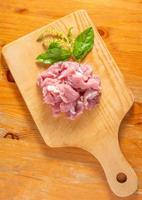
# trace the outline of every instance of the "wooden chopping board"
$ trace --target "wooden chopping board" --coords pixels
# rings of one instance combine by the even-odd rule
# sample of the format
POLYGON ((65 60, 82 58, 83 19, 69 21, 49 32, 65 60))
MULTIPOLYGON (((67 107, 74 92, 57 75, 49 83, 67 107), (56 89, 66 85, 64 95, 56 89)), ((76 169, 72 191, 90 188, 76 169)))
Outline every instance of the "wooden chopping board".
POLYGON ((15 79, 21 93, 38 128, 42 136, 47 144, 52 147, 60 147, 71 146, 83 148, 93 154, 98 159, 102 166, 106 175, 107 180, 113 192, 119 196, 127 196, 135 192, 137 185, 137 178, 135 173, 123 156, 120 150, 118 142, 118 132, 121 121, 133 103, 133 97, 130 91, 127 87, 119 70, 116 64, 99 35, 95 27, 85 11, 83 10, 79 10, 53 23, 43 27, 3 47, 3 54, 10 69, 15 79), (94 71, 101 77, 102 83, 102 95, 100 104, 96 109, 84 113, 81 117, 74 121, 71 121, 63 117, 57 118, 53 118, 50 109, 43 104, 41 94, 36 85, 36 80, 39 73, 45 69, 36 65, 35 60, 36 56, 43 51, 41 44, 36 42, 37 37, 45 30, 49 27, 55 28, 60 31, 66 32, 73 25, 75 36, 89 26, 93 26, 95 33, 95 44, 93 50, 87 57, 84 62, 90 63, 94 67, 94 71))

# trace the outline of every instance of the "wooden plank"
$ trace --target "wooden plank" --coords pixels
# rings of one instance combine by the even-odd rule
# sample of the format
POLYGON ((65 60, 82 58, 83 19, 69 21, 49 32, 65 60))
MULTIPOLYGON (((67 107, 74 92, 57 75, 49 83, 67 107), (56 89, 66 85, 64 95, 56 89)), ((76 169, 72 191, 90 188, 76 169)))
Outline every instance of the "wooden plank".
POLYGON ((62 147, 69 146, 80 147, 92 153, 100 162, 105 172, 109 184, 113 192, 119 196, 128 196, 137 190, 137 179, 135 173, 123 157, 118 144, 118 129, 121 121, 132 105, 133 101, 133 97, 130 91, 126 86, 117 65, 111 56, 93 24, 90 19, 85 10, 80 10, 73 13, 27 35, 7 45, 3 49, 3 54, 24 99, 35 122, 43 138, 47 144, 53 147, 62 147), (93 49, 86 58, 84 62, 91 64, 95 71, 101 77, 102 93, 100 103, 94 110, 85 113, 75 121, 71 121, 63 117, 57 118, 52 117, 51 111, 43 104, 41 95, 37 89, 36 82, 37 77, 41 70, 35 62, 35 57, 42 51, 42 45, 36 42, 39 35, 44 31, 51 28, 67 33, 70 26, 74 28, 74 34, 77 35, 86 28, 91 26, 94 27, 95 37, 95 43, 93 49))
MULTIPOLYGON (((88 11, 98 28, 102 36, 122 71, 128 84, 132 89, 139 104, 136 103, 132 110, 126 118, 121 129, 121 133, 120 138, 122 149, 129 161, 135 168, 140 180, 142 176, 141 171, 142 161, 141 146, 141 114, 142 90, 141 86, 142 82, 141 57, 141 47, 140 43, 141 31, 140 21, 141 5, 139 1, 105 1, 105 3, 101 1, 96 2, 88 1, 74 1, 67 5, 69 3, 63 1, 62 11, 57 8, 57 1, 48 1, 48 4, 44 3, 39 5, 37 1, 31 4, 27 3, 25 0, 21 2, 13 1, 6 1, 1 3, 0 20, 6 23, 0 25, 1 36, 0 45, 7 43, 26 33, 30 32, 36 28, 62 16, 78 8, 85 7, 88 11), (28 10, 25 12, 19 10, 24 8, 28 10)), ((1 91, 0 95, 7 92, 7 91, 3 89, 3 82, 8 89, 9 88, 7 96, 2 95, 0 99, 0 123, 2 128, 6 132, 10 131, 14 134, 18 134, 21 138, 17 142, 24 141, 18 145, 9 139, 4 139, 4 143, 1 143, 1 149, 5 152, 5 146, 9 141, 9 145, 15 154, 11 157, 16 161, 17 159, 16 152, 19 152, 21 147, 24 146, 24 142, 30 144, 41 144, 44 146, 43 142, 39 137, 37 138, 38 133, 34 133, 28 124, 26 129, 24 132, 24 127, 27 122, 26 118, 29 114, 22 100, 16 97, 20 94, 13 83, 7 83, 6 76, 7 68, 0 67, 0 85, 1 91), (13 93, 14 104, 8 103, 10 93, 13 93), (23 118, 23 122, 18 123, 16 128, 16 122, 18 118, 23 118), (7 122, 10 118, 13 119, 7 125, 7 122), (15 112, 20 114, 14 118, 15 112), (8 102, 4 102, 6 98, 8 102), (13 121, 15 125, 13 127, 13 121)), ((89 184, 87 192, 84 184, 77 186, 73 183, 74 187, 74 194, 70 193, 71 188, 70 184, 67 186, 68 190, 66 190, 70 197, 64 194, 64 189, 63 185, 60 187, 61 180, 59 178, 57 189, 54 194, 48 193, 48 199, 77 199, 81 198, 88 199, 93 199, 94 197, 104 199, 118 199, 105 187, 104 176, 101 176, 100 168, 96 161, 94 164, 97 168, 91 167, 95 174, 94 174, 95 181, 100 178, 95 184, 96 189, 89 184), (96 186, 100 185, 100 189, 96 186)), ((61 162, 65 159, 67 164, 69 161, 68 157, 74 160, 74 170, 78 173, 78 166, 90 161, 90 156, 81 150, 79 154, 75 149, 70 149, 70 153, 67 149, 56 150, 52 149, 49 153, 47 157, 57 157, 61 162)), ((0 195, 1 199, 10 199, 16 199, 17 191, 11 184, 9 187, 11 193, 7 193, 6 180, 9 175, 5 173, 1 183, 2 185, 0 195), (2 194, 5 194, 3 198, 2 194)), ((29 188, 25 187, 18 193, 18 197, 22 199, 23 193, 32 199, 37 199, 36 195, 38 192, 41 200, 46 198, 42 193, 41 188, 37 185, 35 194, 29 188)), ((139 181, 139 191, 133 196, 127 198, 129 199, 141 199, 141 181, 139 181)), ((1 165, 7 172, 9 168, 6 164, 6 157, 10 158, 10 150, 3 159, 3 165, 1 165)), ((11 183, 15 183, 17 182, 18 174, 11 179, 11 183)), ((45 166, 45 171, 54 167, 57 163, 52 163, 52 167, 45 166)), ((12 162, 10 173, 14 173, 14 162, 12 162)), ((60 176, 63 177, 66 166, 62 169, 64 170, 60 171, 60 176)), ((36 182, 31 183, 31 187, 36 186, 36 182)), ((28 158, 28 147, 25 154, 28 158)), ((91 169, 86 167, 88 174, 91 169)), ((44 153, 38 150, 38 155, 44 153)), ((29 165, 27 170, 32 171, 29 165)), ((38 170, 35 171, 38 177, 38 170)), ((19 161, 17 161, 18 165, 21 165, 19 161)), ((55 176, 53 180, 58 180, 55 176)), ((93 158, 91 157, 91 162, 93 162, 93 158)), ((43 162, 46 163, 46 157, 43 162)), ((69 176, 69 180, 71 180, 71 176, 69 176)), ((29 122, 29 124, 34 122, 29 122)))

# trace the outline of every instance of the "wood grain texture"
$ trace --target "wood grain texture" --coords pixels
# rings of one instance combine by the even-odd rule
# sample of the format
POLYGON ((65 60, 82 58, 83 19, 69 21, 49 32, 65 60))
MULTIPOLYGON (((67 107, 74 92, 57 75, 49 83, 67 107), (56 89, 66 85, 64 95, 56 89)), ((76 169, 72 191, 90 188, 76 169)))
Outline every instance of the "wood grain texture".
POLYGON ((46 144, 52 147, 80 147, 90 152, 98 159, 102 166, 106 175, 109 184, 113 192, 117 195, 122 197, 130 195, 136 191, 137 187, 137 179, 136 175, 123 156, 120 150, 118 142, 118 132, 121 121, 132 105, 134 100, 130 91, 127 87, 119 70, 116 64, 98 33, 94 25, 85 10, 79 10, 41 28, 3 47, 2 52, 21 93, 36 124, 46 144), (40 34, 46 30, 54 28, 58 31, 61 31, 67 34, 69 28, 73 26, 74 34, 76 35, 83 31, 90 26, 94 27, 95 39, 95 43, 93 49, 85 59, 83 62, 91 64, 95 72, 100 76, 101 80, 102 93, 100 103, 96 108, 90 111, 86 111, 82 116, 72 122, 61 115, 58 119, 53 117, 50 109, 43 104, 41 93, 37 87, 36 80, 40 72, 46 69, 40 67, 35 63, 35 59, 43 50, 42 44, 36 41, 40 34), (120 174, 124 175, 125 180, 123 184, 116 179, 120 174))
MULTIPOLYGON (((107 187, 103 173, 100 168, 99 164, 92 158, 92 156, 81 150, 75 149, 51 149, 45 146, 39 135, 22 99, 17 90, 15 83, 7 81, 7 68, 3 62, 1 69, 0 78, 0 86, 1 90, 0 95, 0 111, 1 136, 11 133, 20 139, 11 140, 12 136, 8 135, 3 139, 1 139, 1 159, 0 163, 1 169, 0 195, 1 199, 26 199, 28 195, 28 199, 46 199, 48 195, 48 199, 95 199, 119 199, 112 194, 107 187), (39 171, 39 162, 42 161, 42 166, 39 171), (20 174, 29 175, 32 177, 24 177, 20 174), (67 170, 67 166, 72 168, 72 171, 67 170), (13 186, 8 184, 9 182, 14 183, 13 186), (34 186, 35 192, 31 191, 34 186), (9 189, 9 193, 7 193, 7 186, 9 189), (23 168, 18 170, 16 167, 23 168), (41 178, 41 181, 37 180, 41 178)), ((47 3, 46 1, 39 5, 39 1, 35 1, 29 4, 24 1, 6 1, 1 4, 0 20, 1 40, 1 46, 33 30, 38 27, 65 15, 79 8, 86 8, 97 26, 99 31, 117 62, 128 84, 132 89, 135 95, 136 102, 133 107, 124 120, 120 130, 120 142, 125 155, 134 167, 139 177, 139 189, 135 195, 127 198, 130 199, 141 199, 141 181, 142 153, 141 155, 142 108, 141 104, 142 100, 141 91, 142 93, 142 83, 141 56, 141 48, 140 44, 141 30, 140 24, 141 4, 137 1, 104 1, 94 1, 71 1, 73 2, 65 1, 61 2, 63 10, 58 10, 57 1, 47 3)))

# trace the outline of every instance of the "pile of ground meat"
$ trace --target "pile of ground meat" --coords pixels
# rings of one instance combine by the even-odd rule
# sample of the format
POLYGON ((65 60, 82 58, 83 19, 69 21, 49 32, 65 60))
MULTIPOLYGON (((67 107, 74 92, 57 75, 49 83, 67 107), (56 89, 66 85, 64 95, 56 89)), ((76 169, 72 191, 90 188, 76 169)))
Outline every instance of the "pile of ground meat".
POLYGON ((73 119, 74 119, 81 114, 82 114, 85 109, 90 109, 94 108, 95 105, 99 103, 100 95, 100 79, 97 75, 93 74, 93 72, 91 66, 87 64, 80 64, 76 62, 72 62, 66 61, 68 62, 59 62, 54 64, 40 74, 37 81, 38 86, 41 88, 43 97, 43 101, 47 104, 51 105, 51 106, 54 116, 58 116, 61 113, 65 113, 68 118, 73 119))

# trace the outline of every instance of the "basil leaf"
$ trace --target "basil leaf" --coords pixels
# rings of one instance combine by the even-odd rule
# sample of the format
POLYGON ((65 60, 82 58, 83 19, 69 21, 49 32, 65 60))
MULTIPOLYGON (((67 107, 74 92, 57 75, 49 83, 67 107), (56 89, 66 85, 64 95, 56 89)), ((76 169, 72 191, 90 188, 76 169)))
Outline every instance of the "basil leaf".
POLYGON ((59 61, 63 61, 68 59, 71 55, 71 52, 68 50, 63 48, 56 42, 52 42, 49 46, 48 50, 44 53, 39 55, 36 59, 38 62, 41 62, 45 64, 52 64, 59 61))
POLYGON ((52 42, 51 42, 48 48, 51 49, 55 47, 61 47, 59 43, 54 41, 52 42))
POLYGON ((85 31, 84 31, 79 34, 75 40, 73 48, 73 53, 72 51, 73 57, 77 60, 82 60, 89 52, 93 47, 94 43, 94 32, 92 27, 87 28, 85 31))

